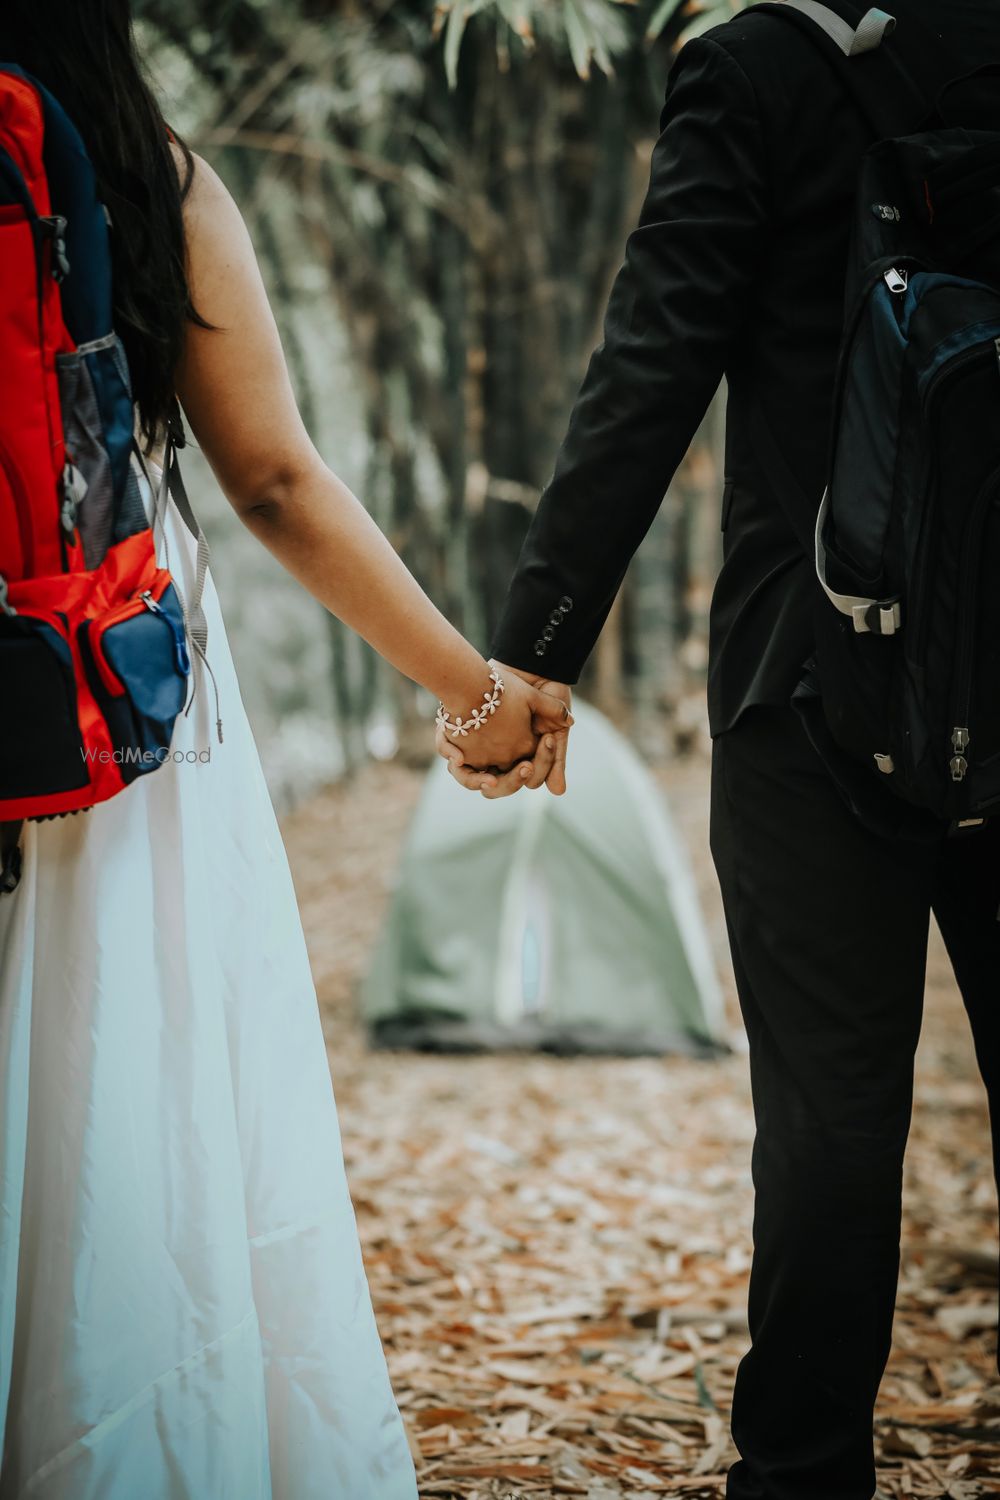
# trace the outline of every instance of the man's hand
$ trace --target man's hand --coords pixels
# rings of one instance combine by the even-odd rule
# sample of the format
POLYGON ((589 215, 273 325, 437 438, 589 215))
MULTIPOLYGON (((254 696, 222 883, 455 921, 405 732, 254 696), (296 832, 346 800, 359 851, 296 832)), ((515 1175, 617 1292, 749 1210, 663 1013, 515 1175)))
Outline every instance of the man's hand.
MULTIPOLYGON (((466 789, 477 791, 490 800, 510 795, 524 787, 536 789, 545 784, 554 795, 562 795, 566 789, 566 757, 571 716, 565 720, 567 727, 552 728, 551 714, 533 715, 532 728, 541 735, 532 758, 523 758, 506 768, 492 766, 484 770, 467 764, 462 746, 440 731, 437 738, 437 750, 447 761, 450 774, 466 789)), ((497 662, 506 683, 518 678, 536 693, 533 702, 538 703, 538 694, 548 694, 564 706, 568 717, 573 695, 569 686, 497 662)))

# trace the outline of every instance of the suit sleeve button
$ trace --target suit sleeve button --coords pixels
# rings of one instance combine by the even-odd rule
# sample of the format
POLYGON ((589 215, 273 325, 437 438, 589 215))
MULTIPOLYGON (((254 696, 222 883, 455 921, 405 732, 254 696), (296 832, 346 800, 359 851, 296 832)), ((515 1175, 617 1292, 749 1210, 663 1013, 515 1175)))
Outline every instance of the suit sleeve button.
POLYGON ((568 613, 573 608, 573 600, 568 596, 563 596, 559 602, 559 607, 564 613, 568 613))
POLYGON ((555 609, 551 614, 549 618, 549 626, 557 626, 562 623, 563 613, 560 609, 555 609))
POLYGON ((543 630, 541 638, 544 642, 550 643, 554 638, 555 632, 553 627, 550 625, 543 630))
POLYGON ((542 656, 545 652, 547 648, 547 643, 542 639, 538 639, 534 644, 534 651, 537 656, 542 656))

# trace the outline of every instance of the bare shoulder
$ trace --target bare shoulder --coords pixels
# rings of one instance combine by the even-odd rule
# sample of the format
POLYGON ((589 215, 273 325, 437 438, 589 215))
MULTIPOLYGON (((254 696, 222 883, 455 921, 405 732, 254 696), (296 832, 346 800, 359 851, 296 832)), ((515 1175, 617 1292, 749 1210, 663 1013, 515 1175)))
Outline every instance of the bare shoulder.
POLYGON ((183 190, 183 216, 189 279, 193 297, 201 312, 208 298, 216 305, 227 298, 224 284, 229 278, 234 289, 243 276, 256 272, 256 261, 248 232, 237 204, 220 176, 205 159, 192 152, 188 159, 179 147, 171 146, 183 190))
POLYGON ((202 221, 210 222, 222 217, 231 222, 233 218, 242 219, 236 203, 221 177, 205 159, 193 152, 186 154, 176 144, 170 144, 183 194, 184 223, 188 232, 202 221))
POLYGON ((184 153, 178 145, 171 143, 171 148, 184 196, 185 209, 200 203, 219 203, 225 200, 234 206, 232 198, 222 179, 209 162, 194 152, 184 153))

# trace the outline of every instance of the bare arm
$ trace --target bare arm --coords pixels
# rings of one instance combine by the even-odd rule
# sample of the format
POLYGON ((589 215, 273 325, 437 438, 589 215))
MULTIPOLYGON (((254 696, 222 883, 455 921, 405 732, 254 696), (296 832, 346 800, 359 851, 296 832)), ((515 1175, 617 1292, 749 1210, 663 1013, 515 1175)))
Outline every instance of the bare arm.
MULTIPOLYGON (((246 227, 228 191, 208 164, 197 159, 193 183, 184 208, 192 300, 211 329, 189 323, 177 381, 178 396, 195 435, 231 504, 249 528, 310 592, 402 672, 444 702, 451 712, 465 717, 489 687, 487 662, 437 611, 362 506, 323 461, 310 440, 298 412, 272 314, 246 227)), ((533 752, 536 742, 530 713, 539 703, 522 695, 515 679, 502 712, 474 737, 476 763, 505 765, 533 752)), ((554 718, 535 727, 553 728, 554 718)))

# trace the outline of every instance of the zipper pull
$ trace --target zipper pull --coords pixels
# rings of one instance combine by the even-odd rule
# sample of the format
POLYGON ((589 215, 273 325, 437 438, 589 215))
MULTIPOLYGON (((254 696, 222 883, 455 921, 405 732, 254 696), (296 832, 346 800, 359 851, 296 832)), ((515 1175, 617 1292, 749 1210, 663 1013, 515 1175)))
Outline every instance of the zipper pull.
POLYGON ((952 739, 952 746, 955 753, 950 762, 950 769, 953 782, 959 783, 965 780, 968 769, 968 762, 964 753, 968 747, 970 740, 969 728, 957 727, 953 730, 952 739))
POLYGON ((169 626, 173 635, 175 659, 179 673, 185 677, 190 673, 190 660, 183 634, 183 630, 177 626, 173 620, 153 597, 151 592, 147 590, 140 594, 140 599, 147 609, 163 618, 169 626))
POLYGON ((52 251, 51 264, 51 273, 55 282, 60 283, 69 275, 70 269, 66 246, 67 219, 58 215, 47 216, 39 220, 51 242, 52 251))
POLYGON ((89 489, 89 485, 84 475, 71 459, 67 458, 63 472, 63 483, 64 495, 78 506, 84 501, 89 489))
POLYGON ((893 268, 884 273, 884 280, 890 292, 896 295, 902 295, 907 291, 909 272, 893 268))
POLYGON ((65 535, 70 541, 74 540, 78 522, 79 507, 87 495, 89 487, 83 474, 70 459, 66 460, 63 472, 63 499, 60 509, 60 522, 65 535))

